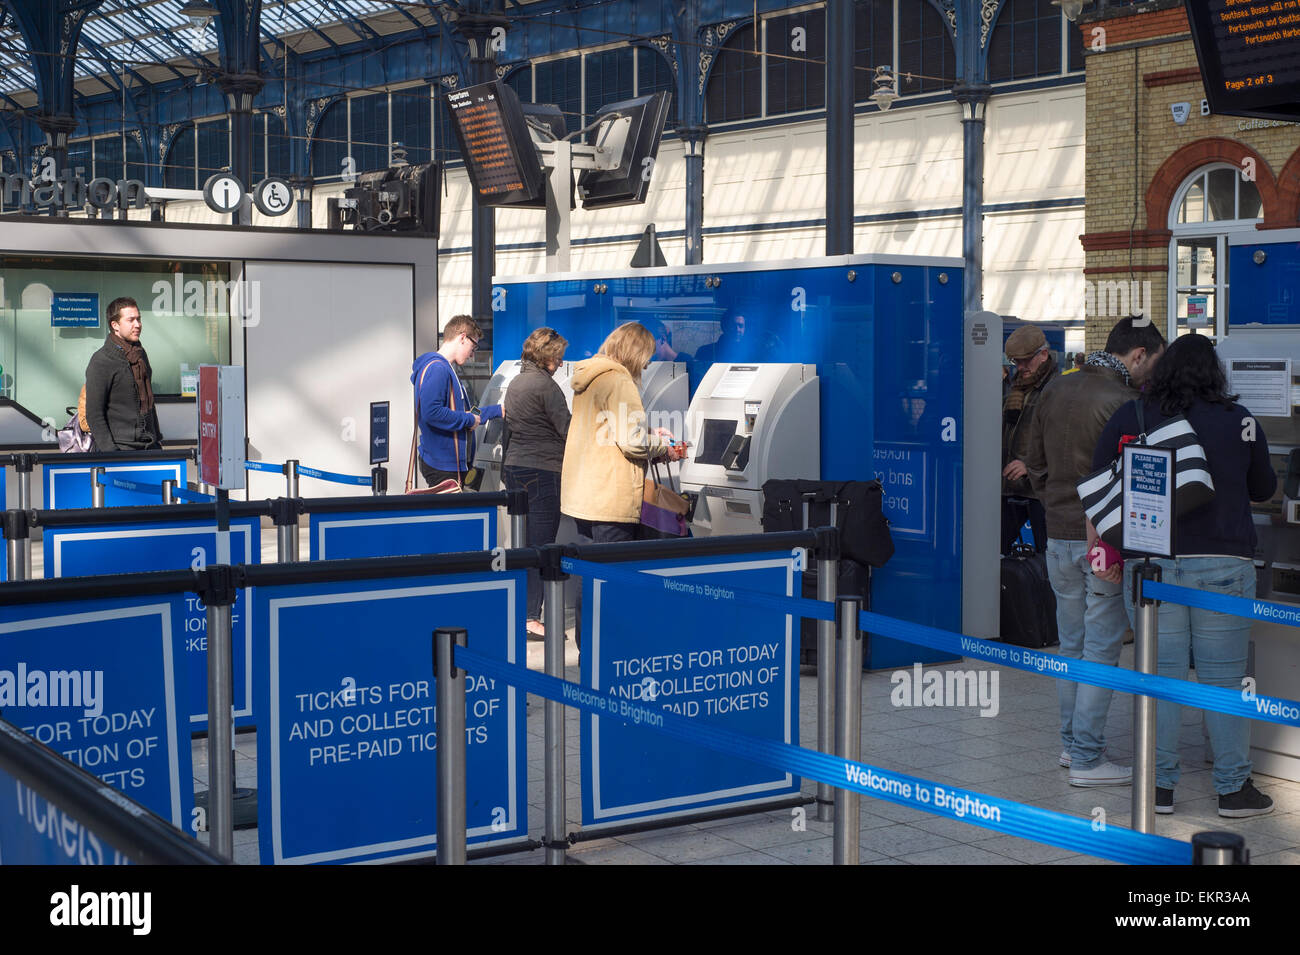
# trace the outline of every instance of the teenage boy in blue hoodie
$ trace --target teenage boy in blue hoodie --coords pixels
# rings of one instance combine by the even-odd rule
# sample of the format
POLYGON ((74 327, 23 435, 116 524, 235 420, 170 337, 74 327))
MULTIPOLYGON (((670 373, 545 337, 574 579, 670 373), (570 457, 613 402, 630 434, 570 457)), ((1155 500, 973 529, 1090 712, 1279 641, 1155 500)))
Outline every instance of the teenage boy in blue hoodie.
POLYGON ((462 365, 472 357, 483 335, 480 326, 469 315, 456 315, 443 328, 443 343, 437 351, 423 354, 414 361, 411 380, 415 388, 416 411, 419 424, 419 470, 429 487, 433 487, 447 479, 454 479, 469 491, 477 489, 482 475, 471 467, 475 452, 474 429, 481 423, 502 416, 501 405, 494 405, 478 409, 473 407, 454 367, 462 365))

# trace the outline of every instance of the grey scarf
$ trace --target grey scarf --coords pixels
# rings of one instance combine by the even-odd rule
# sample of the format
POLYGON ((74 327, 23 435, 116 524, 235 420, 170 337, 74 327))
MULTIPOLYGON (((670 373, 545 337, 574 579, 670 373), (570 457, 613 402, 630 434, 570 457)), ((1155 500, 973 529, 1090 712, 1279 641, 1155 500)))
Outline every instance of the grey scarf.
POLYGON ((1085 360, 1085 365, 1094 365, 1110 369, 1119 374, 1126 385, 1132 386, 1129 371, 1122 361, 1113 355, 1103 350, 1099 350, 1089 353, 1085 360))

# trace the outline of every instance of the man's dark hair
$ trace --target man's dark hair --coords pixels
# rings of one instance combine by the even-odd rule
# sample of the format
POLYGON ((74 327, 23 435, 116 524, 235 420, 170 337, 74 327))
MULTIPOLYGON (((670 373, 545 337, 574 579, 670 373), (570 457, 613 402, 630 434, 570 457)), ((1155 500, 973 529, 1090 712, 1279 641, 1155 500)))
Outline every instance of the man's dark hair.
POLYGON ((465 314, 460 314, 450 319, 443 330, 443 343, 450 341, 463 333, 473 340, 479 340, 484 336, 481 328, 472 316, 465 314))
POLYGON ((110 325, 118 321, 122 310, 129 307, 134 308, 139 312, 139 306, 134 298, 123 296, 115 299, 108 304, 106 314, 107 320, 110 325))
POLYGON ((1212 341, 1207 336, 1189 334, 1180 337, 1172 343, 1155 367, 1148 389, 1150 399, 1159 402, 1162 412, 1169 416, 1185 413, 1197 399, 1230 408, 1239 396, 1228 394, 1227 378, 1212 341))
POLYGON ((1153 321, 1147 318, 1126 317, 1118 321, 1110 332, 1105 347, 1105 351, 1116 356, 1123 356, 1140 347, 1145 348, 1149 354, 1154 355, 1165 346, 1165 340, 1153 321))

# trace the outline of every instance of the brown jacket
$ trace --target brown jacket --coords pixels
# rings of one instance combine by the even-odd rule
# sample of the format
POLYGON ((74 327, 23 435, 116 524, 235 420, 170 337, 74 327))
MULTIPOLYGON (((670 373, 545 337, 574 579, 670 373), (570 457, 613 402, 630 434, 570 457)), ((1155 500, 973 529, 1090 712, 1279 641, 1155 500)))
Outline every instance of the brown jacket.
POLYGON ((646 417, 636 383, 622 365, 602 355, 576 363, 571 380, 574 393, 572 416, 567 433, 561 477, 561 512, 573 518, 598 522, 637 523, 640 519, 647 462, 668 455, 668 448, 658 437, 648 434, 646 417))
MULTIPOLYGON (((1027 463, 1026 454, 1032 426, 1038 406, 1047 385, 1060 376, 1054 366, 1041 385, 1026 394, 1021 412, 1013 424, 1006 423, 1006 401, 1004 397, 1004 409, 1002 443, 1002 466, 1003 470, 1013 460, 1020 460, 1027 463)), ((1028 477, 1015 480, 1002 479, 1002 494, 1029 497, 1036 497, 1028 477)))
POLYGON ((1103 428, 1117 409, 1139 395, 1116 371, 1098 365, 1085 365, 1078 374, 1055 377, 1043 391, 1032 424, 1025 462, 1036 495, 1045 507, 1048 538, 1077 541, 1087 539, 1085 515, 1076 488, 1077 481, 1093 472, 1093 453, 1103 428))

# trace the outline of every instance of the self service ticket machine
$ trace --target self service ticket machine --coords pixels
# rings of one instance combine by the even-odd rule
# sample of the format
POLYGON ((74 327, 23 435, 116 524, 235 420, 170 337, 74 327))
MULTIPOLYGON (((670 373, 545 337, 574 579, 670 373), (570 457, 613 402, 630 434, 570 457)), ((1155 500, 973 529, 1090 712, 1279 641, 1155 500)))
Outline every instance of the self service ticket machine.
MULTIPOLYGON (((473 466, 483 471, 484 476, 479 489, 484 492, 494 492, 502 489, 501 468, 502 464, 504 423, 501 418, 491 420, 481 427, 476 437, 477 445, 473 466)), ((520 359, 501 362, 485 389, 481 401, 481 406, 486 406, 503 403, 510 384, 521 372, 523 363, 520 359)), ((570 382, 572 363, 564 362, 556 371, 553 378, 564 394, 567 404, 572 408, 573 394, 570 382)))
POLYGON ((681 467, 682 490, 698 494, 692 525, 694 536, 762 533, 762 486, 768 479, 820 479, 820 441, 819 382, 815 366, 802 364, 718 364, 712 365, 701 381, 687 414, 687 437, 693 444, 681 467))
MULTIPOLYGON (((1270 501, 1251 504, 1258 543, 1255 557, 1258 599, 1300 607, 1300 388, 1295 383, 1300 370, 1300 337, 1293 327, 1287 330, 1234 326, 1230 334, 1220 339, 1216 349, 1228 375, 1228 389, 1256 417, 1268 441, 1270 458, 1278 475, 1278 490, 1270 501)), ((1257 679, 1256 693, 1292 700, 1300 699, 1300 628, 1256 619, 1251 626, 1252 652, 1248 673, 1257 679)), ((1300 782, 1300 728, 1264 721, 1251 722, 1251 759, 1257 772, 1300 782)))

